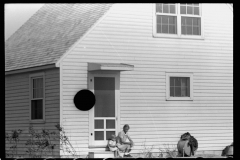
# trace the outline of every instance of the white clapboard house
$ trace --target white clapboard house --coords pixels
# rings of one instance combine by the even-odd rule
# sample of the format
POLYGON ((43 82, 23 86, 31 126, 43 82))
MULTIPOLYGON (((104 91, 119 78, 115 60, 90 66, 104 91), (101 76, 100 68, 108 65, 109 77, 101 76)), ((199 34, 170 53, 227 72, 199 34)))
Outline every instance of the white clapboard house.
MULTIPOLYGON (((26 155, 25 142, 28 138, 28 128, 31 124, 36 129, 46 128, 51 131, 56 131, 55 125, 59 123, 65 130, 67 136, 80 157, 85 157, 91 154, 102 152, 109 154, 105 149, 109 135, 121 131, 124 124, 130 124, 129 133, 135 144, 131 154, 141 153, 144 144, 149 148, 154 145, 152 152, 159 152, 158 148, 163 147, 163 144, 176 145, 181 135, 188 132, 198 140, 199 146, 197 151, 207 153, 220 153, 225 146, 233 143, 233 9, 231 5, 225 3, 201 4, 197 3, 193 4, 166 3, 150 4, 127 3, 129 4, 46 4, 41 8, 5 42, 5 127, 7 132, 18 129, 23 130, 18 147, 18 154, 26 155), (84 89, 92 90, 96 97, 96 104, 90 111, 80 111, 74 104, 73 99, 77 92, 84 89)), ((54 155, 64 157, 58 146, 54 150, 54 155)), ((7 143, 6 148, 11 145, 7 143)))

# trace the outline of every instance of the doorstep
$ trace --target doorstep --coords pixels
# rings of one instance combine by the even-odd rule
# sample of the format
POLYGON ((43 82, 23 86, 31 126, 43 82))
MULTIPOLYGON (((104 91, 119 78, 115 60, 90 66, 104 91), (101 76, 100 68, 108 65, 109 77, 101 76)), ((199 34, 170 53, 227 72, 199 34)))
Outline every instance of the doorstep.
POLYGON ((89 151, 88 157, 91 158, 114 158, 114 152, 110 151, 91 151, 90 153, 89 151))

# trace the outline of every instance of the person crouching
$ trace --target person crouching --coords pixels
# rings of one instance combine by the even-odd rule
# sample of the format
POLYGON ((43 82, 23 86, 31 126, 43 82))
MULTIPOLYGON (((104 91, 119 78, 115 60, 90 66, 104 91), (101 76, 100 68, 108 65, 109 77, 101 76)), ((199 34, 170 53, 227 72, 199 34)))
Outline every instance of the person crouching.
POLYGON ((124 124, 123 131, 119 132, 118 134, 118 138, 119 142, 117 146, 121 152, 122 151, 124 153, 124 157, 133 157, 128 153, 132 150, 131 149, 134 145, 134 144, 128 133, 128 132, 130 128, 128 124, 126 124, 125 126, 124 124))

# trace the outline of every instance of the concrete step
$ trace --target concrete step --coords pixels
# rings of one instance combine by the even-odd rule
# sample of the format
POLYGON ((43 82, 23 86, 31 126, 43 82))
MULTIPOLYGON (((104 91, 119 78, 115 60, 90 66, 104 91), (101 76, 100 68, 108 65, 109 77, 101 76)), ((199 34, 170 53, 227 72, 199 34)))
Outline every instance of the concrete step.
POLYGON ((89 152, 89 158, 114 158, 114 152, 110 151, 98 151, 94 152, 89 152))

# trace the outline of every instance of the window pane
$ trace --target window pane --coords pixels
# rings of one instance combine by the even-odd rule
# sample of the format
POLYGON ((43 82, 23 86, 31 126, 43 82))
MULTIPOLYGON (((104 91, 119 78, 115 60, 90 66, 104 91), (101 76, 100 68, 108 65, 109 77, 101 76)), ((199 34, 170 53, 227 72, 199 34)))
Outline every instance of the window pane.
POLYGON ((182 25, 186 25, 186 17, 181 17, 181 23, 182 25))
POLYGON ((157 3, 156 6, 156 12, 158 12, 162 13, 162 3, 157 3))
POLYGON ((33 79, 33 88, 42 88, 43 86, 43 78, 35 78, 37 79, 33 79))
POLYGON ((175 87, 175 93, 174 97, 181 97, 181 87, 175 87))
POLYGON ((183 29, 181 31, 183 32, 181 33, 185 35, 186 33, 186 27, 184 26, 180 27, 183 29))
POLYGON ((94 126, 96 126, 93 128, 98 129, 104 129, 104 120, 95 120, 94 126))
POLYGON ((176 16, 157 16, 157 33, 176 34, 177 30, 176 28, 177 28, 176 16))
POLYGON ((106 120, 106 128, 109 129, 115 129, 115 120, 106 120))
POLYGON ((38 80, 37 78, 38 84, 38 88, 42 88, 43 86, 43 78, 39 78, 38 80))
POLYGON ((199 3, 194 3, 194 6, 199 6, 199 3))
POLYGON ((187 6, 187 14, 193 14, 193 7, 189 6, 187 6))
POLYGON ((175 5, 170 5, 170 13, 175 13, 175 5))
POLYGON ((37 89, 33 89, 33 98, 43 98, 43 88, 39 88, 37 89))
POLYGON ((170 87, 170 96, 173 97, 174 97, 174 87, 170 87))
POLYGON ((199 27, 193 27, 193 35, 200 35, 199 31, 199 27))
POLYGON ((115 131, 106 131, 106 140, 109 140, 110 139, 112 134, 115 135, 115 131))
POLYGON ((172 77, 170 77, 170 86, 174 86, 174 78, 172 77))
POLYGON ((157 33, 161 33, 161 24, 157 24, 157 33))
POLYGON ((200 18, 190 17, 184 17, 180 18, 182 19, 182 34, 195 35, 201 35, 201 20, 200 18))
POLYGON ((176 29, 174 25, 169 25, 169 33, 175 34, 176 33, 176 29))
POLYGON ((181 79, 182 83, 181 86, 187 86, 187 79, 188 78, 184 77, 182 78, 181 79))
POLYGON ((32 93, 33 91, 33 93, 32 97, 33 96, 32 98, 36 98, 38 96, 36 95, 37 93, 36 89, 33 89, 32 93))
POLYGON ((187 96, 190 97, 190 78, 187 78, 187 96))
POLYGON ((189 93, 188 92, 190 85, 189 86, 190 78, 188 77, 182 77, 181 80, 182 78, 181 92, 181 96, 184 97, 189 97, 189 93))
POLYGON ((94 108, 94 113, 95 117, 115 117, 115 78, 111 77, 94 77, 94 93, 96 98, 96 102, 94 108))
POLYGON ((33 98, 43 98, 43 89, 41 88, 37 89, 34 90, 35 94, 35 97, 33 98))
POLYGON ((168 17, 169 21, 169 24, 174 24, 175 26, 175 17, 171 16, 168 17))
POLYGON ((201 27, 199 27, 198 30, 199 31, 198 35, 201 35, 201 27))
POLYGON ((198 26, 198 18, 192 18, 193 20, 193 25, 197 26, 196 25, 198 26))
POLYGON ((180 13, 182 14, 186 14, 186 6, 181 6, 180 9, 180 13))
POLYGON ((186 97, 187 95, 187 87, 182 87, 181 90, 181 97, 186 97))
POLYGON ((36 79, 34 79, 32 80, 33 84, 33 88, 36 88, 37 86, 37 84, 36 79))
POLYGON ((32 93, 33 91, 32 95, 33 97, 31 98, 42 98, 43 96, 43 78, 36 78, 38 79, 33 79, 32 82, 33 84, 32 93))
POLYGON ((194 7, 194 15, 199 15, 199 7, 194 7))
POLYGON ((190 92, 189 94, 190 90, 190 78, 188 77, 170 77, 170 83, 171 85, 171 81, 176 85, 174 86, 170 86, 170 96, 173 97, 186 97, 188 96, 189 98, 190 92), (174 79, 174 83, 173 81, 174 79))
POLYGON ((104 140, 104 132, 102 131, 95 131, 95 135, 94 133, 95 137, 94 135, 95 139, 96 140, 104 140))
POLYGON ((192 35, 192 26, 187 26, 187 33, 188 35, 192 35))
MULTIPOLYGON (((199 28, 201 28, 201 19, 200 18, 196 18, 198 19, 198 24, 199 28)), ((200 31, 202 30, 198 30, 200 31)))
POLYGON ((31 119, 43 119, 43 100, 32 100, 31 103, 31 119))
POLYGON ((168 25, 162 25, 162 33, 168 33, 168 25))
POLYGON ((175 77, 175 86, 181 86, 181 79, 179 77, 175 77))
POLYGON ((192 27, 192 18, 188 18, 190 17, 186 18, 186 25, 191 25, 192 27))
POLYGON ((162 16, 157 15, 157 23, 160 23, 158 24, 162 23, 161 20, 162 16))
POLYGON ((168 24, 168 16, 162 16, 162 24, 168 24))
POLYGON ((167 4, 163 4, 163 13, 169 13, 169 5, 167 4))

